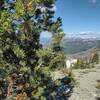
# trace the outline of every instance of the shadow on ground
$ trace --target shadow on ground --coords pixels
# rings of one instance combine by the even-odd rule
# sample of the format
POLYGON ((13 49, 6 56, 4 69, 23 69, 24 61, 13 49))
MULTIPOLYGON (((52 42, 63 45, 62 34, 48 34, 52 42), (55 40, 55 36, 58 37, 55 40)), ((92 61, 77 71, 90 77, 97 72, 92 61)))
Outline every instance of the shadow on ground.
POLYGON ((100 100, 100 97, 96 97, 97 100, 100 100))

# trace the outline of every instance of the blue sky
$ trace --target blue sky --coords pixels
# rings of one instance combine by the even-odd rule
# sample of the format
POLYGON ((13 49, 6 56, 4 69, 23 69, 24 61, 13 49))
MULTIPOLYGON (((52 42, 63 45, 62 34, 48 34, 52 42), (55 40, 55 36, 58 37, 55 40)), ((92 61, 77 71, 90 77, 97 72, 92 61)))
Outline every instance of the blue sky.
POLYGON ((90 31, 95 32, 100 32, 100 0, 58 0, 56 4, 56 12, 55 16, 58 17, 60 16, 62 18, 63 24, 63 28, 65 33, 74 32, 86 32, 90 31))

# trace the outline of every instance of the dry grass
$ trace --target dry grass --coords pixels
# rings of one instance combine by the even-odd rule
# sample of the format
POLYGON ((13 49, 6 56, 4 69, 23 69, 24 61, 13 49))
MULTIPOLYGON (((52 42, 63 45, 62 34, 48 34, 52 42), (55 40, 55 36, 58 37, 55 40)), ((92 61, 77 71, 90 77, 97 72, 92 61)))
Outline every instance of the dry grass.
POLYGON ((100 89, 100 84, 99 82, 96 86, 97 89, 100 89))

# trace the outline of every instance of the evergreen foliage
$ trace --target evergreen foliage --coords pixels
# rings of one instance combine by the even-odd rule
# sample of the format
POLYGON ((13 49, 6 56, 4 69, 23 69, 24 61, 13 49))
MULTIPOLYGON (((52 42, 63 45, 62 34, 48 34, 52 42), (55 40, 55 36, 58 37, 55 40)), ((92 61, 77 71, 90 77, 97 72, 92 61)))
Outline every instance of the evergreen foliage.
POLYGON ((56 70, 55 69, 64 67, 65 63, 65 58, 63 50, 60 45, 62 39, 64 35, 64 34, 61 27, 62 25, 61 18, 59 18, 55 21, 53 21, 54 13, 55 13, 54 8, 55 4, 55 0, 5 0, 5 3, 1 0, 0 1, 0 99, 4 99, 11 100, 15 98, 17 99, 15 100, 26 100, 34 98, 36 100, 47 100, 45 99, 51 96, 51 97, 56 95, 56 92, 58 85, 52 80, 51 75, 52 71, 56 70), (40 43, 40 34, 45 31, 47 31, 51 32, 53 40, 50 48, 44 49, 43 49, 41 44, 40 43))
POLYGON ((77 63, 74 64, 73 68, 76 69, 80 69, 93 68, 94 67, 94 63, 89 62, 92 60, 87 61, 87 60, 78 59, 77 63))
POLYGON ((91 63, 93 63, 98 64, 99 62, 99 57, 98 53, 95 53, 91 59, 91 63))

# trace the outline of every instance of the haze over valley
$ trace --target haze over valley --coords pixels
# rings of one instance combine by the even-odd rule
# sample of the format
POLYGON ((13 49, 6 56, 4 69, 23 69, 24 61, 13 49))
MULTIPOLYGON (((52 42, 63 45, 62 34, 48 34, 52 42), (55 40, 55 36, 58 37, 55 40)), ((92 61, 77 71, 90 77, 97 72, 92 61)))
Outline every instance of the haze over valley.
MULTIPOLYGON (((72 54, 80 52, 85 51, 92 48, 99 48, 100 46, 100 33, 99 32, 95 33, 97 32, 79 32, 75 33, 67 33, 63 40, 61 44, 63 47, 66 54, 72 54)), ((45 46, 43 47, 48 47, 46 46, 50 45, 51 39, 50 37, 42 37, 41 39, 41 43, 45 46)))

